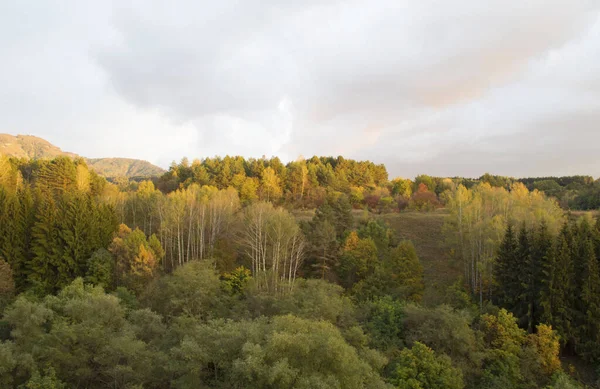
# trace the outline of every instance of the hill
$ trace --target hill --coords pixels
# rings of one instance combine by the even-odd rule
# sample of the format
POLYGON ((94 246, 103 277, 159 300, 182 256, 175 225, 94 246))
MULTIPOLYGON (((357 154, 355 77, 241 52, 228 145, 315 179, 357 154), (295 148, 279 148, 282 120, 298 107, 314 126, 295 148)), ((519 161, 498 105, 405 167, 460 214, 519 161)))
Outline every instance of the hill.
MULTIPOLYGON (((0 155, 5 155, 10 157, 32 159, 46 159, 55 158, 59 156, 78 157, 76 153, 66 152, 44 139, 35 136, 27 135, 18 135, 0 134, 0 155)), ((108 178, 117 177, 149 177, 162 175, 165 171, 161 168, 143 160, 123 158, 99 158, 91 159, 85 158, 88 165, 99 174, 108 178)))
MULTIPOLYGON (((451 248, 444 239, 442 229, 445 221, 449 214, 444 208, 433 212, 406 211, 372 216, 383 219, 390 227, 394 229, 399 240, 410 240, 414 245, 424 270, 424 279, 425 289, 423 299, 424 305, 433 306, 445 302, 448 289, 453 284, 462 276, 462 271, 457 261, 450 256, 451 248)), ((297 210, 293 212, 298 221, 310 221, 314 215, 314 210, 297 210)), ((353 210, 355 221, 365 217, 365 210, 353 210)))
POLYGON ((11 157, 33 159, 54 158, 60 156, 76 157, 76 154, 62 151, 60 148, 52 144, 46 140, 35 136, 27 135, 19 135, 15 136, 7 134, 0 134, 0 155, 6 155, 11 157))
POLYGON ((126 177, 130 178, 137 177, 149 177, 161 175, 166 171, 148 162, 143 160, 123 158, 100 158, 98 159, 85 159, 89 166, 92 168, 99 174, 106 177, 126 177))
POLYGON ((424 270, 425 291, 422 302, 429 305, 435 305, 443 302, 448 289, 462 274, 460 267, 450 256, 450 248, 446 243, 443 236, 442 229, 445 220, 448 216, 448 212, 443 209, 433 212, 423 212, 409 211, 386 214, 381 216, 390 226, 396 230, 399 238, 412 241, 416 249, 424 270))

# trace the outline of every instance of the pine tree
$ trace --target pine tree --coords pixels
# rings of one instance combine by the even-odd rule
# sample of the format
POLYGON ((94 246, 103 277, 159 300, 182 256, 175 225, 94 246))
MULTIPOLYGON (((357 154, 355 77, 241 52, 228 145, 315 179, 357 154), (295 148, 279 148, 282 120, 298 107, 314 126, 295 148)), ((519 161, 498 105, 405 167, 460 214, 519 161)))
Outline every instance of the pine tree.
MULTIPOLYGON (((587 308, 582 299, 584 283, 586 278, 586 268, 590 255, 590 242, 593 238, 593 231, 587 219, 582 217, 578 225, 572 227, 573 235, 571 250, 573 265, 573 270, 574 280, 572 312, 573 326, 575 330, 582 328, 584 324, 587 308)), ((574 334, 578 340, 580 338, 580 334, 574 334)), ((592 253, 594 251, 592 246, 592 253)))
POLYGON ((76 193, 72 194, 65 194, 59 206, 58 220, 57 225, 60 242, 61 260, 59 261, 58 272, 59 278, 57 286, 62 287, 69 283, 74 279, 85 275, 87 261, 95 250, 98 243, 94 236, 92 229, 95 215, 92 208, 89 196, 76 193))
POLYGON ((494 278, 496 286, 496 301, 499 306, 511 309, 516 305, 517 298, 516 293, 518 289, 518 274, 520 267, 518 262, 517 247, 518 249, 517 241, 512 223, 508 223, 504 238, 500 246, 494 269, 494 278))
POLYGON ((562 231, 557 240, 554 251, 555 255, 554 262, 551 272, 552 276, 551 286, 548 290, 549 312, 545 310, 545 317, 560 335, 563 346, 571 342, 572 336, 572 311, 574 283, 574 273, 571 255, 571 249, 568 242, 568 225, 562 231))
POLYGON ((600 278, 598 260, 595 254, 594 246, 592 241, 588 240, 584 253, 585 257, 581 282, 581 300, 584 310, 581 314, 582 320, 582 325, 579 329, 578 350, 588 361, 600 361, 600 278))
POLYGON ((42 192, 39 188, 36 192, 35 220, 32 230, 31 254, 32 256, 30 264, 30 282, 36 289, 40 293, 45 293, 57 291, 58 286, 58 265, 60 261, 60 251, 58 235, 58 230, 56 226, 57 211, 55 202, 48 192, 42 192))
POLYGON ((515 299, 514 304, 510 309, 518 320, 520 326, 527 327, 529 323, 530 298, 529 293, 531 286, 531 278, 532 258, 531 251, 530 234, 524 223, 520 229, 518 238, 517 257, 516 265, 519 267, 516 270, 516 280, 514 290, 515 299))
POLYGON ((533 333, 540 322, 539 320, 542 313, 540 307, 540 300, 543 295, 547 295, 547 291, 551 286, 551 268, 553 260, 552 239, 546 222, 542 221, 537 231, 534 231, 534 237, 528 264, 527 269, 529 282, 527 286, 528 306, 528 323, 527 328, 530 333, 533 333))
POLYGON ((312 267, 316 277, 328 280, 330 271, 337 264, 338 258, 339 244, 336 238, 335 227, 327 220, 323 220, 315 223, 311 223, 307 235, 310 243, 309 252, 309 260, 305 263, 312 267))
POLYGON ((15 281, 19 291, 24 287, 26 278, 26 254, 27 250, 26 243, 25 219, 18 192, 9 192, 0 187, 0 257, 9 263, 13 272, 15 281))

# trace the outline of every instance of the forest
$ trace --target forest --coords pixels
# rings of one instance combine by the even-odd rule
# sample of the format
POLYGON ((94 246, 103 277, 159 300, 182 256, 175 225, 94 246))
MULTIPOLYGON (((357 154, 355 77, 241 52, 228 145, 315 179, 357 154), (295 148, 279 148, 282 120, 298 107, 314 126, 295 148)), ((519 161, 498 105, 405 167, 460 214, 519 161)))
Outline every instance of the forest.
POLYGON ((278 158, 219 157, 174 163, 164 175, 143 180, 100 177, 82 158, 60 157, 49 159, 0 158, 0 388, 404 388, 408 389, 449 388, 600 388, 600 220, 590 210, 600 209, 600 184, 587 176, 517 179, 486 174, 478 179, 421 175, 414 178, 390 178, 384 165, 335 157, 312 157, 283 164, 278 158), (428 286, 421 251, 386 221, 409 214, 442 215, 444 228, 422 239, 444 244, 457 275, 434 303, 423 301, 428 286))

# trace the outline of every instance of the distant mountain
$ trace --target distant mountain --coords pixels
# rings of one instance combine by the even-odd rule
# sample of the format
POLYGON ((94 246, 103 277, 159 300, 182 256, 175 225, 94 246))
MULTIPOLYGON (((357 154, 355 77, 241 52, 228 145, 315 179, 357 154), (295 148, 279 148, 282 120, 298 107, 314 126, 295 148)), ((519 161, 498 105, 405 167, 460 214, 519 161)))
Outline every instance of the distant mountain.
MULTIPOLYGON (((52 144, 46 140, 35 136, 27 135, 18 135, 0 134, 0 155, 6 155, 12 157, 34 159, 51 159, 59 156, 78 157, 78 155, 73 153, 63 151, 58 147, 52 144)), ((143 160, 123 158, 99 158, 91 159, 85 158, 88 166, 97 172, 98 174, 108 178, 121 177, 149 177, 162 175, 165 171, 159 167, 143 160)))
POLYGON ((107 177, 127 177, 131 178, 136 177, 150 177, 162 175, 165 171, 159 167, 152 164, 144 160, 121 158, 100 158, 96 159, 86 159, 87 164, 92 168, 100 175, 107 177))
POLYGON ((60 148, 41 138, 29 135, 19 135, 15 136, 7 134, 0 134, 0 155, 5 155, 20 158, 36 159, 51 158, 62 156, 76 157, 76 154, 62 151, 60 148))

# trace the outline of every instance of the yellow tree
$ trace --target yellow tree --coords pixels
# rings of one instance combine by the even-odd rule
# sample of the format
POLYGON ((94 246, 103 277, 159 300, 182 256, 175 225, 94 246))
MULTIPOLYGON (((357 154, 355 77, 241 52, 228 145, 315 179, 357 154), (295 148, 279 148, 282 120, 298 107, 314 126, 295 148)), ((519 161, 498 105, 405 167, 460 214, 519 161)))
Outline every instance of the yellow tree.
POLYGON ((282 189, 280 184, 280 180, 275 171, 270 167, 266 167, 263 172, 261 179, 261 186, 260 190, 261 194, 261 199, 267 201, 276 202, 281 198, 282 194, 282 189))
POLYGON ((90 173, 86 165, 82 163, 77 165, 76 172, 76 182, 77 190, 84 193, 89 193, 90 189, 90 173))
POLYGON ((492 277, 495 257, 509 221, 516 225, 523 223, 529 227, 537 226, 544 220, 549 230, 554 233, 558 231, 564 218, 564 214, 555 200, 547 198, 543 193, 537 191, 529 192, 523 184, 517 182, 511 186, 510 191, 502 187, 493 187, 486 183, 482 183, 469 190, 460 184, 447 195, 447 207, 450 212, 450 217, 445 221, 444 232, 447 239, 452 243, 455 253, 463 260, 465 279, 470 286, 472 293, 478 293, 480 302, 483 303, 484 295, 491 299, 492 290, 492 277))

